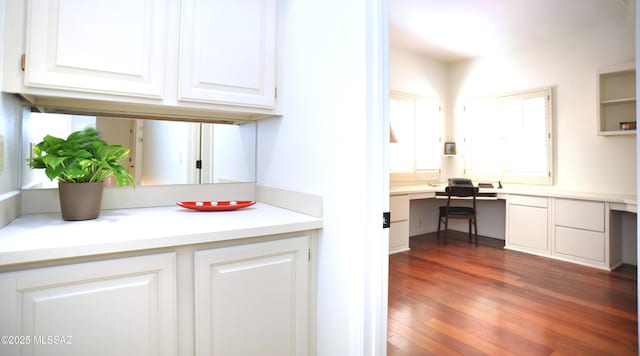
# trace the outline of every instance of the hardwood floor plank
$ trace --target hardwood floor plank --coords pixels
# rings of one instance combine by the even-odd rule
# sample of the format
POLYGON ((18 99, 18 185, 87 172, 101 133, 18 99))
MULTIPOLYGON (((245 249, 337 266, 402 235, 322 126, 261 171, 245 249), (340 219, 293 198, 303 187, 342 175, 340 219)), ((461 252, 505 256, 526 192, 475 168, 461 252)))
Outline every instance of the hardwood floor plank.
POLYGON ((412 238, 410 251, 390 256, 389 267, 389 326, 388 355, 469 354, 586 355, 636 355, 638 351, 637 284, 636 267, 625 265, 615 271, 609 272, 503 249, 499 241, 483 239, 478 247, 466 241, 466 235, 451 232, 447 244, 436 243, 435 233, 412 238))

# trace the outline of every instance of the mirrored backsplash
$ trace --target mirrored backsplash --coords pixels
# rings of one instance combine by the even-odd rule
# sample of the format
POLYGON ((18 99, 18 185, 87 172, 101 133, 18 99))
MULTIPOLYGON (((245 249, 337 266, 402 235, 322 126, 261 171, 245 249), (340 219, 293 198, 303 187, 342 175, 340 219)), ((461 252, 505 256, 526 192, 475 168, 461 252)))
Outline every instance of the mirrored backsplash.
MULTIPOLYGON (((93 126, 100 132, 101 138, 111 144, 121 144, 130 150, 129 160, 121 163, 133 174, 137 186, 157 185, 255 182, 256 134, 256 122, 237 125, 142 119, 133 119, 40 113, 30 113, 23 119, 22 152, 24 160, 32 155, 34 146, 48 134, 57 137, 65 138, 72 132, 93 126)), ((49 180, 43 170, 30 168, 23 159, 22 184, 23 189, 56 187, 58 182, 49 180)))

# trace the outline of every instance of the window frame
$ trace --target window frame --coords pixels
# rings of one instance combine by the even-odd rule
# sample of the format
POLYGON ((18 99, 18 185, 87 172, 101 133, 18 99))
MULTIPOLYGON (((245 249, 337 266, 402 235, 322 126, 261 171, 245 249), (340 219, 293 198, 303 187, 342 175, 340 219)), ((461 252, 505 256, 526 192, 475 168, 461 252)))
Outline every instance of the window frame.
MULTIPOLYGON (((413 150, 413 172, 398 172, 390 171, 390 181, 397 183, 421 182, 428 181, 436 182, 440 179, 442 162, 440 160, 436 169, 417 169, 417 143, 419 132, 415 130, 417 118, 417 111, 418 101, 422 100, 430 102, 438 106, 438 138, 437 142, 432 143, 434 147, 442 145, 445 124, 443 117, 443 112, 441 103, 437 98, 421 96, 405 92, 392 90, 390 93, 390 100, 413 101, 413 129, 414 133, 413 150)), ((439 149, 438 152, 442 153, 439 149)))
POLYGON ((469 99, 465 101, 464 111, 465 115, 463 122, 467 130, 464 134, 464 144, 465 148, 464 161, 464 176, 477 181, 499 181, 509 183, 544 185, 552 185, 554 181, 554 173, 553 169, 554 165, 553 134, 554 115, 553 104, 554 100, 552 87, 534 89, 508 93, 489 97, 469 99), (515 100, 522 100, 543 97, 546 99, 545 111, 546 129, 546 174, 537 175, 533 174, 523 174, 509 173, 507 165, 509 148, 508 123, 505 112, 505 103, 515 100), (473 139, 468 131, 470 126, 469 122, 471 114, 467 113, 467 104, 472 101, 483 102, 491 104, 497 104, 500 111, 499 142, 496 146, 499 147, 500 167, 500 171, 491 173, 475 171, 471 169, 472 145, 473 139))

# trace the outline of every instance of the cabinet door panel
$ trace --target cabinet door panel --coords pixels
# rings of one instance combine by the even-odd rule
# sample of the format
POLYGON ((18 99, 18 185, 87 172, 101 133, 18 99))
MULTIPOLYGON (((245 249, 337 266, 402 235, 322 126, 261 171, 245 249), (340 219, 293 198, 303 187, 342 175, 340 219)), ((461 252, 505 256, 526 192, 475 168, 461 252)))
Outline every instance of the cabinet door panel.
POLYGON ((32 338, 30 343, 13 348, 9 345, 0 345, 0 354, 67 355, 90 355, 99 350, 106 355, 173 355, 176 349, 175 298, 175 253, 155 255, 43 268, 0 275, 0 290, 8 305, 0 308, 0 319, 13 321, 1 328, 2 335, 24 335, 32 338), (53 345, 38 343, 35 337, 62 336, 68 338, 65 344, 53 345))
POLYGON ((515 245, 531 249, 540 252, 548 252, 548 222, 547 209, 537 207, 514 205, 509 205, 509 230, 507 236, 507 243, 510 245, 515 245))
POLYGON ((275 105, 276 41, 276 0, 249 0, 237 1, 215 0, 184 0, 183 7, 181 37, 179 90, 179 99, 185 101, 195 101, 258 106, 270 108, 275 105))
POLYGON ((390 196, 390 204, 391 222, 401 221, 404 220, 408 220, 410 215, 410 204, 408 195, 399 195, 395 196, 390 196))
POLYGON ((405 221, 392 222, 390 227, 389 234, 389 252, 393 253, 405 251, 409 249, 409 220, 403 220, 405 221))
POLYGON ((139 1, 117 0, 31 0, 29 4, 27 26, 27 65, 25 70, 26 86, 117 94, 161 98, 164 82, 165 64, 166 0, 143 0, 139 1))
POLYGON ((308 293, 308 262, 307 258, 308 242, 306 236, 270 242, 195 252, 196 332, 196 355, 303 355, 307 353, 308 293))

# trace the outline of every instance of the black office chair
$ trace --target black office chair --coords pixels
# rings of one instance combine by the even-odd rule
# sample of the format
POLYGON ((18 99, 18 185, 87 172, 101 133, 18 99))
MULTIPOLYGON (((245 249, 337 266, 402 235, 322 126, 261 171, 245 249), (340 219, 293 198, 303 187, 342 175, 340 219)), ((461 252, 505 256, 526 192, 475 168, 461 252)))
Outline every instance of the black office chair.
POLYGON ((472 226, 475 230, 475 244, 478 245, 477 218, 476 201, 476 197, 478 193, 478 188, 470 184, 465 184, 463 185, 449 185, 445 191, 447 194, 447 206, 439 206, 439 216, 437 236, 437 240, 440 241, 440 235, 441 225, 443 222, 445 227, 444 236, 444 241, 446 244, 448 225, 449 219, 467 219, 469 222, 469 241, 472 241, 472 226), (472 206, 455 206, 451 205, 452 197, 472 197, 472 206))

